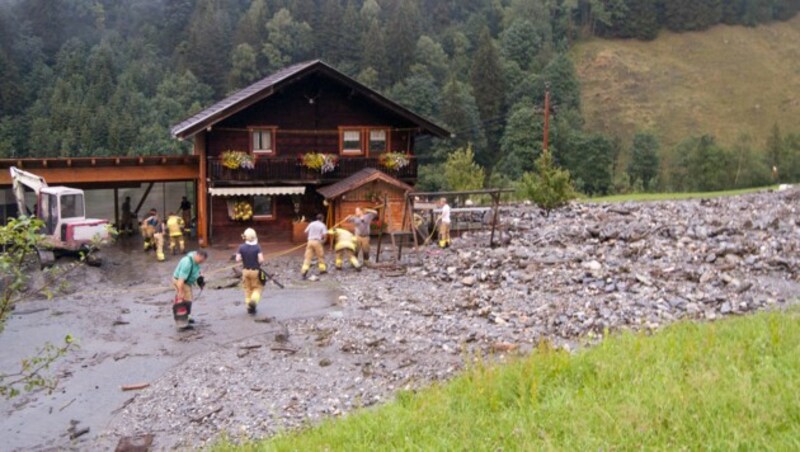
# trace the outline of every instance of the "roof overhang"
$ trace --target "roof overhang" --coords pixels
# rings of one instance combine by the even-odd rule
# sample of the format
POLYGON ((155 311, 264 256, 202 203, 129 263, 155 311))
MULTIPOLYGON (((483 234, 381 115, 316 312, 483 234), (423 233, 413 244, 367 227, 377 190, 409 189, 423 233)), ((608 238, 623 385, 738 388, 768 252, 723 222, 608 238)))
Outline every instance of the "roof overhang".
POLYGON ((172 127, 171 132, 174 137, 180 139, 185 139, 210 128, 229 117, 269 97, 285 86, 308 75, 316 72, 321 73, 359 92, 367 98, 418 126, 420 130, 441 138, 450 137, 451 133, 442 127, 402 106, 333 68, 320 60, 313 60, 288 67, 269 76, 239 91, 172 127))
POLYGON ((386 183, 396 188, 405 192, 409 192, 414 189, 409 185, 376 169, 370 168, 365 168, 352 175, 333 184, 315 190, 327 200, 331 200, 339 197, 348 192, 372 182, 379 181, 386 183))
POLYGON ((236 196, 266 196, 289 195, 304 195, 306 188, 305 186, 284 186, 282 187, 219 187, 209 188, 209 193, 213 196, 231 197, 236 196))

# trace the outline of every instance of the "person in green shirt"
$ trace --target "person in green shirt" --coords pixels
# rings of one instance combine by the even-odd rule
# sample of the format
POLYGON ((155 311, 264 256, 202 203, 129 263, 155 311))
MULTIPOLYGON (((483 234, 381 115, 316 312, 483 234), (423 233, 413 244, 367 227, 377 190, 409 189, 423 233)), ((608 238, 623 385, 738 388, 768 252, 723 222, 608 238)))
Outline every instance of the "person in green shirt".
POLYGON ((196 285, 202 289, 205 284, 200 265, 205 262, 208 256, 207 252, 203 250, 199 250, 189 253, 180 260, 173 274, 173 286, 176 290, 174 310, 175 319, 179 327, 186 328, 189 324, 193 323, 189 317, 193 296, 191 286, 196 285))

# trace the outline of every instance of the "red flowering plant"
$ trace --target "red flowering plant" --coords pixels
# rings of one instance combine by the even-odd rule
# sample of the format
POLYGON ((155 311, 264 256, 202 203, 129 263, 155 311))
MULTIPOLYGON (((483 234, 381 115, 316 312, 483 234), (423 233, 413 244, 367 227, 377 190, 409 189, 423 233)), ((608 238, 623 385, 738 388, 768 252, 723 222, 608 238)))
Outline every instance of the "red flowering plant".
POLYGON ((372 234, 376 234, 386 232, 387 226, 385 222, 383 222, 378 218, 374 218, 370 224, 370 233, 372 234))

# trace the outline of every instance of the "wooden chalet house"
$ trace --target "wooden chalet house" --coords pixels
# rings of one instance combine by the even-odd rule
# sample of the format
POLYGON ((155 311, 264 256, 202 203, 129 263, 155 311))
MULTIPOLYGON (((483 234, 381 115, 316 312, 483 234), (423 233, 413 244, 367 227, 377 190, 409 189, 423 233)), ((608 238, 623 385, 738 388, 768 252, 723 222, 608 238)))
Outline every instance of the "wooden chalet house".
MULTIPOLYGON (((197 198, 198 237, 203 247, 213 242, 236 243, 245 227, 254 227, 263 241, 285 241, 291 238, 294 221, 303 216, 308 219, 327 211, 329 222, 342 217, 347 212, 331 212, 333 208, 317 190, 334 185, 360 191, 361 200, 340 191, 334 193, 339 200, 346 199, 352 202, 376 200, 376 188, 407 192, 417 179, 417 163, 414 157, 415 139, 421 135, 448 137, 449 132, 370 89, 319 60, 294 65, 277 72, 224 99, 173 127, 172 134, 179 139, 192 139, 200 164, 197 198)), ((399 228, 399 214, 391 223, 399 228)))

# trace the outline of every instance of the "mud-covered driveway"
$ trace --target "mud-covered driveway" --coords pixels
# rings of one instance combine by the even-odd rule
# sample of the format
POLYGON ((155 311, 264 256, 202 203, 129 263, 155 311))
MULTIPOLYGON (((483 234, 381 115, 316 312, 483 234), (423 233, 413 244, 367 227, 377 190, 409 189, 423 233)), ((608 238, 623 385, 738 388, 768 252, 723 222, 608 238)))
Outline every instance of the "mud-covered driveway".
MULTIPOLYGON (((237 342, 271 340, 285 328, 282 323, 286 320, 327 315, 334 312, 340 294, 334 282, 312 285, 288 284, 285 290, 268 290, 256 317, 247 315, 241 301, 241 292, 237 287, 217 289, 221 285, 229 286, 234 282, 229 271, 217 272, 195 306, 194 312, 197 323, 195 331, 179 332, 174 328, 170 307, 171 292, 167 289, 170 276, 178 257, 172 257, 165 263, 156 263, 152 254, 144 256, 133 239, 105 252, 106 262, 102 269, 84 268, 70 275, 69 293, 57 296, 52 300, 38 300, 21 303, 10 317, 0 340, 0 368, 11 372, 22 359, 33 356, 38 348, 47 342, 59 344, 68 333, 77 339, 79 347, 57 362, 50 372, 60 377, 58 388, 52 395, 42 391, 22 395, 0 403, 4 415, 0 421, 0 436, 4 438, 2 450, 74 447, 84 449, 104 431, 111 420, 139 391, 122 392, 122 385, 156 382, 171 368, 217 350, 236 348, 237 342), (75 425, 78 431, 88 427, 90 432, 72 441, 67 430, 75 425)), ((207 270, 229 266, 230 251, 211 250, 211 258, 207 270)))

